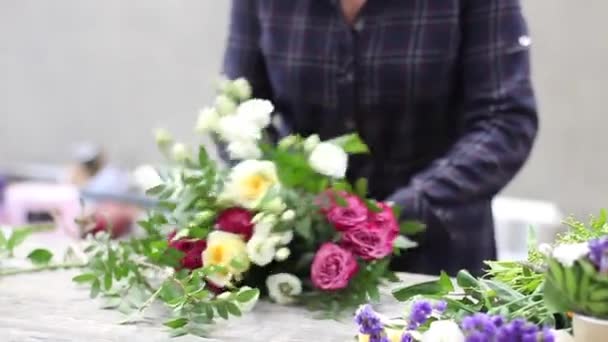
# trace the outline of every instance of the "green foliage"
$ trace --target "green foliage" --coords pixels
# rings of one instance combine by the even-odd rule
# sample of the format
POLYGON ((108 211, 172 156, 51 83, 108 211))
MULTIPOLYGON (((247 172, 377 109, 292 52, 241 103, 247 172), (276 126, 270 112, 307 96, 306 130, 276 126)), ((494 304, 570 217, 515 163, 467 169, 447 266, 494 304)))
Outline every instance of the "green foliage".
POLYGON ((22 244, 26 240, 29 235, 33 233, 33 230, 28 228, 16 228, 11 231, 11 233, 7 238, 0 230, 0 253, 7 253, 9 257, 13 256, 15 248, 22 244))
POLYGON ((338 137, 329 141, 339 146, 346 152, 350 154, 365 154, 369 153, 369 148, 364 142, 358 134, 354 133, 353 134, 349 134, 338 137))
POLYGON ((27 256, 30 261, 35 264, 40 265, 48 264, 51 260, 53 256, 53 253, 45 249, 35 249, 27 256))

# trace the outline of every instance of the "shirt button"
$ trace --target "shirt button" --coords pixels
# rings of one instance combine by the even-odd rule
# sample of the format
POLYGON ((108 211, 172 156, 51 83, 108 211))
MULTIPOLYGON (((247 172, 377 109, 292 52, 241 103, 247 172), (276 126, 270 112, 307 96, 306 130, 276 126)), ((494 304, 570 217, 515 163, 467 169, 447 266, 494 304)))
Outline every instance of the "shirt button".
POLYGON ((355 128, 355 123, 353 119, 347 119, 345 122, 346 129, 350 130, 354 130, 355 128))
POLYGON ((358 19, 355 23, 353 27, 354 30, 358 32, 360 32, 364 29, 365 25, 365 21, 362 19, 358 19))

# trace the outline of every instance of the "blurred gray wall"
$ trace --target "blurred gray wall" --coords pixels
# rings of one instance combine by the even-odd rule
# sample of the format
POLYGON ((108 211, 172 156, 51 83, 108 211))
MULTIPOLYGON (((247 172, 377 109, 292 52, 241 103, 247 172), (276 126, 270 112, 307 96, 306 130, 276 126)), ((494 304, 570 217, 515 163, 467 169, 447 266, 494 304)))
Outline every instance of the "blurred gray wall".
MULTIPOLYGON (((152 129, 162 125, 192 144, 197 141, 191 129, 199 108, 212 98, 212 82, 219 69, 227 25, 229 0, 0 0, 0 161, 62 161, 68 158, 70 145, 77 140, 102 142, 117 161, 129 165, 159 159, 151 138, 152 129)), ((605 205, 608 183, 604 174, 608 170, 605 155, 607 144, 603 133, 608 121, 605 115, 608 75, 608 22, 604 19, 608 9, 608 2, 601 0, 578 2, 566 0, 529 1, 524 4, 532 33, 534 77, 541 111, 541 132, 531 160, 506 192, 511 195, 556 201, 566 213, 589 213, 605 205)))

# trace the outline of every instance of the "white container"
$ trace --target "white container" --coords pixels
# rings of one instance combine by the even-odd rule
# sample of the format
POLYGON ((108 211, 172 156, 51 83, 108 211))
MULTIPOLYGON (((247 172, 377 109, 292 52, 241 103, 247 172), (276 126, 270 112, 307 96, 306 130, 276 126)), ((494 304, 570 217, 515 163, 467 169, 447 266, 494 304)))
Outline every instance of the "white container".
POLYGON ((575 314, 573 318, 573 322, 574 342, 604 342, 608 341, 608 320, 593 318, 575 314))

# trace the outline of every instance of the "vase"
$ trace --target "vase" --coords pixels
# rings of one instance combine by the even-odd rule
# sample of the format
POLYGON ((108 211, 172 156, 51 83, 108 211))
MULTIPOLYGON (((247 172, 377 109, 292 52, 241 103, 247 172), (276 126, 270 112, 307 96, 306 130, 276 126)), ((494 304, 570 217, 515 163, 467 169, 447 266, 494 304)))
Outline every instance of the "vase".
POLYGON ((575 342, 604 342, 608 341, 608 320, 599 319, 580 315, 576 314, 573 318, 573 326, 574 338, 575 342))

